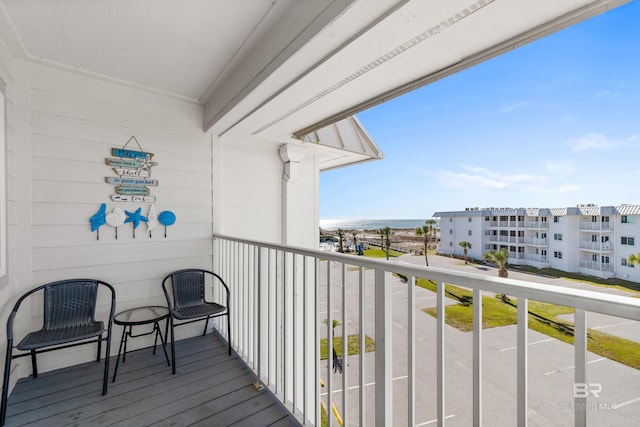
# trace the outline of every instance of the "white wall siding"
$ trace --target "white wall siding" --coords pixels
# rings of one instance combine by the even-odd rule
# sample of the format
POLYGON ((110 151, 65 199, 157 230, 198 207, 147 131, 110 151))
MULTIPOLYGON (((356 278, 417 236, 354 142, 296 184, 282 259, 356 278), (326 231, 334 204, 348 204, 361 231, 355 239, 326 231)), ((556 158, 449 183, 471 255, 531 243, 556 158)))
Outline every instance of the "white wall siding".
MULTIPOLYGON (((118 311, 140 305, 165 303, 160 281, 169 272, 178 268, 212 266, 212 153, 210 137, 202 131, 203 110, 199 106, 33 64, 30 83, 32 95, 31 130, 31 238, 21 244, 28 245, 31 257, 32 282, 27 287, 65 278, 90 277, 101 279, 115 285, 118 311), (145 151, 154 153, 153 160, 159 164, 152 168, 151 178, 159 180, 159 185, 150 189, 155 197, 157 214, 168 209, 176 214, 177 220, 164 237, 164 226, 159 226, 149 235, 144 222, 137 228, 134 239, 132 224, 128 223, 118 228, 117 239, 113 228, 105 225, 99 229, 100 238, 90 230, 89 218, 106 202, 108 213, 116 206, 131 212, 140 207, 146 217, 150 203, 117 203, 109 200, 115 186, 105 183, 105 176, 116 176, 105 161, 113 148, 120 148, 134 135, 145 151)), ((42 359, 42 371, 92 358, 94 350, 86 346, 58 356, 55 352, 42 359)), ((149 338, 131 341, 132 348, 149 345, 149 338)), ((138 149, 132 140, 127 149, 138 149)), ((34 324, 40 319, 36 314, 34 324)))

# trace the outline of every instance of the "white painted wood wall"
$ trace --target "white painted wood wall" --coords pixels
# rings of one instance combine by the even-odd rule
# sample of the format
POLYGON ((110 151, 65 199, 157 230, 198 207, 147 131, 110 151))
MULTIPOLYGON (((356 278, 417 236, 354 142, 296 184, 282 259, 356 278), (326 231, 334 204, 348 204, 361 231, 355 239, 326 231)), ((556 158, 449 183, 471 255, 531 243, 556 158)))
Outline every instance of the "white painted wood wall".
MULTIPOLYGON (((289 184, 283 180, 283 161, 279 154, 279 141, 253 141, 249 138, 215 137, 203 132, 203 107, 157 94, 13 58, 0 39, 0 77, 6 86, 8 132, 7 137, 9 250, 9 275, 0 279, 0 326, 3 330, 7 317, 17 297, 33 287, 56 280, 81 277, 97 278, 111 283, 116 289, 118 311, 142 305, 165 303, 161 287, 161 279, 171 271, 191 267, 212 268, 212 232, 217 232, 268 241, 312 247, 318 242, 318 160, 311 148, 301 161, 297 179, 289 184), (166 239, 162 225, 150 237, 143 222, 137 229, 135 240, 131 223, 119 227, 117 241, 114 229, 104 224, 100 229, 100 238, 90 230, 89 218, 106 202, 108 212, 117 206, 129 212, 141 207, 145 216, 150 204, 112 202, 109 197, 115 189, 103 179, 114 175, 105 161, 113 148, 120 148, 134 135, 144 150, 153 153, 158 165, 153 168, 151 178, 159 180, 159 187, 152 187, 157 213, 168 209, 176 214, 176 224, 168 228, 166 239)), ((51 353, 38 359, 41 372, 94 359, 95 346, 83 346, 51 353)), ((17 322, 23 332, 41 325, 41 308, 26 306, 17 322)), ((12 362, 12 383, 32 372, 27 358, 12 362)), ((202 325, 177 329, 178 339, 198 332, 202 325)), ((131 340, 130 349, 151 345, 151 336, 131 340)), ((112 353, 116 352, 121 329, 115 326, 112 353)), ((0 351, 4 354, 6 343, 2 332, 0 351)))

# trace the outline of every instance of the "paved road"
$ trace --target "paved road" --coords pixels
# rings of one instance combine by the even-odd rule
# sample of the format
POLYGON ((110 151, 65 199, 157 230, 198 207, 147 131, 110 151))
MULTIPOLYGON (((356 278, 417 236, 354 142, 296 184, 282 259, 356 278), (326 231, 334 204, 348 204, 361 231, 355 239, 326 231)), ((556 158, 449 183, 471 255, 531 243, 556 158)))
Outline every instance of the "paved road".
MULTIPOLYGON (((531 426, 564 426, 573 424, 573 347, 529 329, 529 421, 531 426)), ((516 426, 516 325, 498 328, 483 331, 483 418, 486 426, 516 426)), ((607 426, 633 426, 640 417, 640 372, 594 354, 588 353, 588 381, 603 384, 600 398, 589 398, 588 415, 590 425, 607 426)), ((420 309, 435 306, 435 294, 419 287, 416 291, 416 350, 417 362, 416 385, 417 395, 416 426, 436 425, 436 321, 420 309)), ((472 426, 472 335, 446 326, 446 404, 447 426, 472 426)), ((393 279, 393 359, 394 425, 406 425, 407 377, 407 285, 398 279, 393 279)), ((358 425, 359 371, 359 356, 347 357, 345 374, 332 374, 333 402, 346 419, 346 426, 358 425), (347 412, 342 409, 342 380, 346 376, 347 401, 347 412)), ((349 335, 359 331, 357 271, 347 270, 347 298, 348 316, 345 329, 349 335)), ((375 352, 365 354, 365 415, 368 425, 373 425, 375 406, 374 398, 375 382, 374 368, 375 352)), ((374 316, 373 271, 365 271, 365 332, 375 339, 374 316)), ((497 275, 495 268, 466 264, 460 260, 432 256, 429 264, 433 266, 497 275)), ((512 278, 556 284, 604 291, 601 287, 513 272, 509 274, 512 278)), ((342 315, 340 269, 332 273, 332 318, 342 315)), ((638 337, 638 324, 615 325, 611 320, 589 316, 590 326, 602 323, 608 333, 624 328, 628 328, 631 337, 638 337)), ((424 263, 424 257, 404 256, 393 262, 424 263)), ((325 301, 321 315, 326 317, 326 289, 321 291, 321 301, 325 301)), ((323 375, 326 381, 327 369, 324 364, 323 375)), ((337 329, 335 334, 342 334, 342 329, 337 329)), ((615 289, 606 292, 621 292, 615 289)), ((323 397, 326 402, 326 390, 323 397)))

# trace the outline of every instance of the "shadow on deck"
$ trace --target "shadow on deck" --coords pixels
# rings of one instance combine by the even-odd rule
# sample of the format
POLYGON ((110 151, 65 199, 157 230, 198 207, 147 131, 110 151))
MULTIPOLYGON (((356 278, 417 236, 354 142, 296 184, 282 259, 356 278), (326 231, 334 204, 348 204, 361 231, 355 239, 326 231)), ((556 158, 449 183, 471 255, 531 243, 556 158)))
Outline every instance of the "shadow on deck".
MULTIPOLYGON (((228 356, 226 342, 215 333, 176 342, 177 373, 173 376, 160 347, 154 356, 151 348, 128 352, 125 364, 120 363, 116 383, 110 382, 107 396, 101 395, 101 381, 104 364, 91 362, 41 374, 34 380, 30 378, 21 379, 9 397, 7 415, 5 426, 60 426, 65 425, 88 426, 139 426, 162 425, 187 426, 300 426, 298 422, 272 395, 267 389, 258 390, 253 386, 254 375, 236 355, 228 356)), ((116 357, 112 357, 110 372, 112 376, 116 357)))

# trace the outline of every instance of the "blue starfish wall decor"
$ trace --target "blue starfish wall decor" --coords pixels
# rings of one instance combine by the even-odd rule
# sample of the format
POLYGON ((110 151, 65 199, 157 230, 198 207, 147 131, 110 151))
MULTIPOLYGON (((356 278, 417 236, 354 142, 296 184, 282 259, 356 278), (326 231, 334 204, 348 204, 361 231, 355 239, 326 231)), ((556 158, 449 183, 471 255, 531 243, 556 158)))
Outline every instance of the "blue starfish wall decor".
POLYGON ((127 219, 125 219, 125 223, 129 223, 129 222, 133 224, 133 238, 135 238, 135 230, 139 225, 141 221, 145 222, 149 221, 147 220, 149 219, 141 214, 142 210, 143 209, 139 208, 134 212, 130 212, 125 210, 126 216, 127 214, 127 219))

